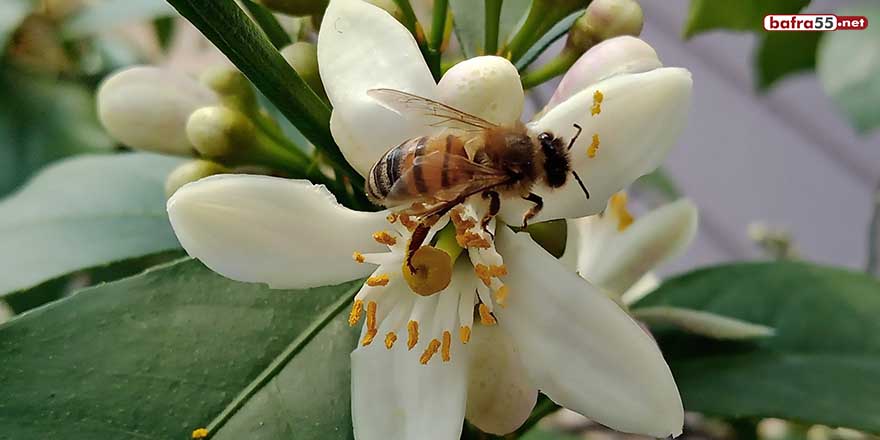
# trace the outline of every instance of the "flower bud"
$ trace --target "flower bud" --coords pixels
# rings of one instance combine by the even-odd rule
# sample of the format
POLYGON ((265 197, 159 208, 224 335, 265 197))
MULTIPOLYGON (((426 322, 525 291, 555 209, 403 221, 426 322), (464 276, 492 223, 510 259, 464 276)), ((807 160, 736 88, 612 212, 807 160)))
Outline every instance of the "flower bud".
POLYGON ((578 59, 568 70, 544 110, 551 108, 584 89, 604 79, 618 74, 646 72, 661 67, 662 64, 653 48, 642 40, 628 36, 622 36, 603 41, 591 48, 578 59))
POLYGON ((256 96, 253 87, 247 78, 240 72, 233 68, 225 66, 221 66, 208 69, 200 75, 200 81, 218 94, 224 105, 249 115, 254 114, 257 108, 256 96))
POLYGON ((296 16, 313 15, 318 15, 323 13, 327 6, 329 0, 256 0, 257 2, 274 11, 296 16))
POLYGON ((578 49, 582 53, 597 43, 614 37, 626 35, 638 36, 642 30, 644 19, 641 7, 636 0, 595 0, 590 3, 585 12, 573 25, 569 32, 567 46, 578 49))
POLYGON ((256 141, 256 134, 254 124, 241 112, 222 106, 213 106, 199 109, 190 116, 186 126, 186 133, 191 143, 202 156, 210 158, 225 159, 233 158, 254 145, 256 141))
POLYGON ((166 197, 169 197, 181 187, 186 184, 212 175, 228 173, 230 170, 223 166, 214 162, 203 160, 194 160, 185 163, 174 169, 167 177, 165 183, 165 191, 166 197))
POLYGON ((192 155, 192 146, 187 138, 186 127, 188 116, 198 108, 218 104, 219 100, 216 94, 195 80, 181 73, 168 69, 144 66, 139 66, 118 71, 103 81, 97 92, 98 117, 110 135, 123 144, 133 148, 175 155, 192 155))
POLYGON ((312 89, 318 95, 324 97, 326 95, 319 73, 317 57, 317 45, 306 42, 297 42, 282 48, 281 53, 284 58, 296 72, 312 89))

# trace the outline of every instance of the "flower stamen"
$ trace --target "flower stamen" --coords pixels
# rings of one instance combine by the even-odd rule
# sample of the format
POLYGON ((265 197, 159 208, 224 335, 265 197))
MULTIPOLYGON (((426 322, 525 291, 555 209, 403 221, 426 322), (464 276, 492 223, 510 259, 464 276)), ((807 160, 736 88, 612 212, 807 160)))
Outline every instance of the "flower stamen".
POLYGON ((352 256, 354 261, 358 263, 363 263, 365 262, 365 258, 363 254, 357 251, 354 251, 352 256))
POLYGON ((377 231, 372 234, 373 239, 378 243, 383 244, 389 246, 394 246, 398 241, 386 231, 377 231))
POLYGON ((386 286, 389 282, 389 276, 386 274, 379 274, 381 275, 372 276, 367 279, 366 284, 371 287, 386 286))
POLYGON ((438 351, 440 349, 441 343, 438 339, 432 339, 425 350, 421 356, 419 360, 422 365, 426 365, 430 360, 438 351))
POLYGON ((461 326, 459 330, 459 333, 460 339, 463 344, 467 344, 469 342, 471 334, 471 330, 470 326, 461 326))
POLYGON ((484 325, 494 325, 498 323, 496 319, 485 303, 480 303, 478 310, 480 317, 481 323, 484 325))
POLYGON ((442 337, 441 355, 443 362, 449 362, 451 358, 450 352, 451 348, 451 334, 448 330, 443 332, 442 337))
POLYGON ((587 154, 590 159, 595 158, 598 152, 600 144, 599 134, 592 134, 592 140, 591 144, 587 150, 587 154))
POLYGON ((509 294, 509 289, 507 285, 503 285, 494 292, 494 298, 496 303, 501 307, 505 307, 505 303, 507 298, 509 294))
POLYGON ((387 333, 385 339, 385 344, 386 348, 390 350, 393 346, 397 339, 398 338, 395 332, 392 331, 387 333))
POLYGON ((591 108, 591 116, 595 116, 601 113, 601 104, 604 98, 604 96, 600 90, 596 90, 593 95, 593 104, 591 108))
POLYGON ((626 192, 619 192, 612 196, 609 204, 613 212, 617 216, 618 222, 618 231, 623 231, 634 222, 634 218, 627 208, 626 205, 628 198, 626 192))
POLYGON ((363 305, 363 301, 359 299, 356 299, 353 304, 352 309, 349 316, 348 321, 349 326, 352 327, 356 325, 364 311, 363 305))
POLYGON ((419 326, 418 321, 410 320, 407 325, 408 337, 407 344, 408 350, 412 350, 418 342, 419 338, 419 326))

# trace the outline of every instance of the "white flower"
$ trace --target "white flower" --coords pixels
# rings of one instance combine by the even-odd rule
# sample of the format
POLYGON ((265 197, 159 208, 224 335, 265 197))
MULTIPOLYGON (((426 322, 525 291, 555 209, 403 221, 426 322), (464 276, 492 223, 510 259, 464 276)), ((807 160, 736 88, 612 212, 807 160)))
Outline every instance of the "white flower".
MULTIPOLYGON (((684 411, 672 375, 654 341, 618 305, 534 243, 527 234, 512 232, 505 224, 519 225, 532 203, 505 197, 499 215, 480 227, 489 203, 476 194, 444 216, 429 230, 426 244, 450 221, 455 225, 454 240, 468 248, 450 268, 448 253, 427 245, 412 256, 417 272, 403 268, 414 219, 388 210, 376 213, 352 211, 338 204, 328 190, 305 181, 258 176, 220 176, 185 185, 167 202, 171 222, 184 248, 216 272, 240 281, 263 282, 274 288, 303 288, 333 284, 369 276, 353 305, 350 323, 365 319, 360 347, 352 353, 352 405, 356 439, 458 439, 464 417, 485 431, 502 434, 515 430, 528 417, 540 389, 558 403, 615 429, 659 437, 681 433, 684 411)), ((493 122, 507 125, 519 120, 524 96, 516 69, 504 58, 479 57, 457 64, 435 85, 412 36, 385 11, 358 0, 333 0, 325 13, 318 44, 319 71, 334 109, 330 128, 345 157, 363 175, 389 148, 413 137, 437 133, 418 118, 405 118, 374 101, 366 92, 378 88, 392 88, 434 99, 493 122)), ((595 83, 572 86, 527 127, 533 135, 546 131, 571 140, 577 123, 585 130, 571 150, 573 166, 590 192, 589 200, 574 181, 554 191, 538 182, 532 190, 544 198, 545 207, 533 221, 591 215, 603 210, 610 196, 658 165, 684 124, 691 91, 691 75, 684 69, 658 67, 638 73, 612 58, 595 83)))
POLYGON ((171 69, 146 66, 136 66, 116 72, 103 81, 97 93, 98 115, 103 125, 110 135, 125 145, 133 148, 169 154, 188 156, 192 155, 193 148, 186 134, 187 118, 198 108, 219 104, 219 97, 212 90, 185 74, 171 69))
MULTIPOLYGON (((603 290, 609 297, 627 307, 649 294, 659 285, 659 280, 650 271, 687 248, 696 234, 698 219, 697 209, 689 199, 682 199, 654 210, 637 220, 626 208, 627 194, 619 193, 612 196, 603 214, 568 221, 566 250, 560 260, 567 267, 603 290)), ((672 325, 693 333, 718 339, 748 339, 774 335, 773 328, 707 312, 670 306, 650 306, 633 309, 631 314, 644 323, 672 325)))

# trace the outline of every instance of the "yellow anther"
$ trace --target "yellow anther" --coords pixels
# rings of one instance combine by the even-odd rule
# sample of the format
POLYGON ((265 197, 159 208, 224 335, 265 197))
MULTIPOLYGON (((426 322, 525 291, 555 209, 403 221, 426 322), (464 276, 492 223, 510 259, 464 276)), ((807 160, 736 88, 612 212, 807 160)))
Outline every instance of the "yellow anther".
POLYGON ((587 154, 589 158, 595 158, 598 152, 600 143, 599 134, 592 134, 592 140, 591 144, 587 150, 587 154))
POLYGON ((198 428, 193 431, 191 435, 192 440, 193 439, 203 439, 207 437, 209 433, 209 431, 205 428, 198 428))
POLYGON ((407 325, 408 337, 407 343, 408 351, 415 347, 418 342, 419 338, 419 325, 417 321, 410 320, 407 325))
POLYGON ((489 310, 486 304, 480 303, 478 309, 480 317, 481 323, 485 325, 494 325, 498 322, 493 315, 489 310))
POLYGON ((450 352, 451 348, 451 333, 448 331, 444 331, 442 335, 442 342, 441 355, 443 362, 449 362, 451 358, 450 352))
POLYGON ((601 104, 604 98, 603 94, 600 91, 596 90, 593 96, 593 104, 591 110, 591 115, 593 116, 598 115, 601 111, 601 104))
POLYGON ((348 322, 351 327, 355 326, 360 319, 363 312, 363 300, 355 300, 350 313, 349 317, 348 322))
POLYGON ((509 289, 507 285, 502 285, 494 294, 494 298, 496 302, 499 306, 504 307, 507 298, 509 293, 509 289))
POLYGON ((395 223, 398 219, 398 215, 394 213, 391 213, 386 216, 386 220, 391 224, 395 223))
POLYGON ((378 243, 390 246, 396 245, 397 240, 386 231, 379 231, 372 234, 372 238, 378 243))
POLYGON ((357 251, 355 251, 352 256, 354 261, 358 263, 363 263, 365 262, 365 258, 363 254, 357 251))
POLYGON ((367 312, 366 325, 369 330, 376 330, 377 326, 376 320, 377 304, 375 301, 370 301, 367 305, 367 312))
POLYGON ((627 196, 625 192, 618 192, 612 196, 609 202, 610 207, 615 215, 617 216, 618 222, 618 231, 623 231, 634 222, 634 218, 628 210, 626 206, 627 200, 627 196))
POLYGON ((362 341, 362 346, 366 346, 372 343, 377 333, 377 329, 368 329, 366 332, 362 341))
POLYGON ((436 339, 432 339, 425 350, 421 356, 419 360, 422 365, 426 365, 430 360, 433 356, 433 355, 437 353, 441 345, 440 341, 436 339))
POLYGON ((459 330, 460 330, 459 333, 460 339, 463 344, 467 344, 469 342, 471 334, 471 327, 469 326, 461 326, 459 330))
POLYGON ((491 275, 491 276, 495 277, 506 276, 508 273, 505 265, 501 264, 503 265, 493 265, 489 266, 489 271, 491 275))
POLYGON ((367 285, 373 287, 382 286, 386 286, 389 282, 389 276, 386 274, 379 274, 381 275, 373 276, 369 277, 366 282, 367 285))
POLYGON ((476 275, 487 287, 491 285, 491 269, 487 266, 483 264, 478 264, 474 266, 474 271, 476 275))
POLYGON ((385 340, 385 344, 386 348, 390 350, 393 346, 397 339, 397 336, 395 332, 388 332, 386 335, 385 340))

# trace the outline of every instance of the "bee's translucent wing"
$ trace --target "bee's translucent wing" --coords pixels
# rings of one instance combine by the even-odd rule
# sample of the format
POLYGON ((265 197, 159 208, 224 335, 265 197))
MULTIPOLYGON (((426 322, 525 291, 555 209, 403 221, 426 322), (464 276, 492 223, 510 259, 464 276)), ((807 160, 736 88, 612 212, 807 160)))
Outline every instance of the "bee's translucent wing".
POLYGON ((368 95, 382 105, 404 116, 414 113, 436 120, 428 125, 435 127, 442 127, 468 131, 475 131, 497 127, 497 125, 481 118, 464 112, 442 103, 433 100, 397 90, 385 88, 367 90, 368 95))
POLYGON ((412 167, 406 170, 392 186, 385 200, 394 204, 446 201, 461 201, 468 196, 498 185, 508 180, 507 174, 500 170, 474 162, 463 156, 442 151, 434 151, 426 155, 416 158, 412 167), (453 182, 449 185, 433 188, 425 181, 427 174, 437 172, 427 170, 441 170, 451 176, 464 175, 470 177, 460 182, 453 182), (427 192, 419 191, 420 184, 423 189, 428 188, 427 192))

